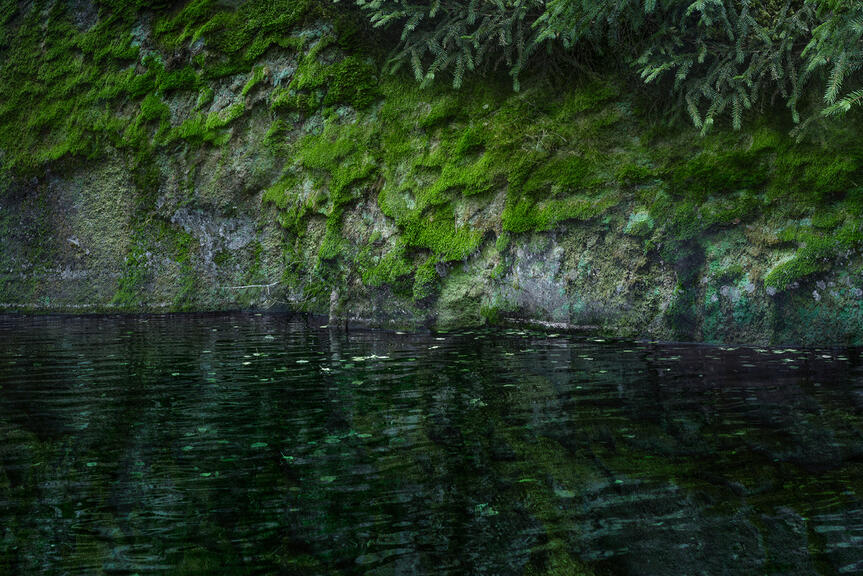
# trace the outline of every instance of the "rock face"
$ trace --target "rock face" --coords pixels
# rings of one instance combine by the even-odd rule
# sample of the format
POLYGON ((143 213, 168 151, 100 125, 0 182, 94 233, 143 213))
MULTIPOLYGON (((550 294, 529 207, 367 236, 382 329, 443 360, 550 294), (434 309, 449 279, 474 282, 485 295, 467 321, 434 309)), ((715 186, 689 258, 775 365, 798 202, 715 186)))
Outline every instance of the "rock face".
MULTIPOLYGON (((442 86, 422 90, 408 78, 378 76, 376 62, 336 16, 295 7, 276 33, 253 13, 225 7, 142 12, 119 19, 80 1, 89 8, 51 16, 42 42, 58 42, 50 32, 59 26, 79 46, 99 45, 99 35, 129 38, 128 52, 75 56, 91 80, 70 91, 74 107, 33 131, 35 112, 8 87, 16 68, 3 68, 7 105, 0 150, 0 311, 155 311, 282 307, 385 326, 450 328, 512 321, 544 323, 557 329, 580 327, 615 336, 736 343, 863 344, 863 188, 863 160, 855 125, 833 130, 826 144, 794 144, 784 128, 769 126, 702 137, 686 127, 663 127, 612 79, 577 83, 568 88, 527 87, 518 94, 493 77, 455 91, 442 86), (214 22, 244 17, 243 51, 212 31, 214 22)), ((4 24, 7 43, 24 42, 37 17, 24 11, 4 24)))

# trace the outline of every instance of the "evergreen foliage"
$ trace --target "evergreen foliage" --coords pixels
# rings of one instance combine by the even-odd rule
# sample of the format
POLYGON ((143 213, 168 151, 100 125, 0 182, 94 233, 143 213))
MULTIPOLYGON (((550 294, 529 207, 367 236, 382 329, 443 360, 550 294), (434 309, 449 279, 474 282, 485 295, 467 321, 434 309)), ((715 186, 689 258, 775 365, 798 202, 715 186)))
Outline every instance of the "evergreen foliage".
POLYGON ((520 73, 529 68, 540 68, 556 54, 589 54, 632 67, 643 83, 660 83, 672 93, 677 110, 685 110, 694 125, 706 132, 719 118, 727 117, 738 130, 748 110, 763 110, 781 99, 790 110, 794 123, 801 123, 801 107, 810 121, 819 107, 824 117, 842 114, 863 101, 863 91, 848 88, 859 83, 863 52, 863 3, 853 0, 354 0, 375 27, 398 27, 401 40, 391 59, 393 69, 409 63, 418 81, 426 84, 445 71, 451 76, 454 87, 461 86, 465 73, 505 64, 518 90, 520 73))
POLYGON ((503 63, 509 67, 517 85, 519 71, 536 45, 536 35, 532 25, 542 13, 543 0, 355 0, 375 28, 401 26, 400 45, 392 56, 390 70, 394 71, 409 63, 417 82, 428 83, 443 71, 450 72, 454 87, 461 87, 465 73, 503 63))

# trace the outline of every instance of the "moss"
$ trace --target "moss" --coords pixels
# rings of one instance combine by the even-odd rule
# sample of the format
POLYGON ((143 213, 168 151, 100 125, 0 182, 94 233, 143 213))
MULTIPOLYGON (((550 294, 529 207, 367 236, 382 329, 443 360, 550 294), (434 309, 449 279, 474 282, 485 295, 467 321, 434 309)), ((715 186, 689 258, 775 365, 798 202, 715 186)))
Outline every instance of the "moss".
POLYGON ((793 241, 799 243, 796 252, 789 258, 775 265, 764 278, 765 285, 779 291, 785 290, 793 284, 811 275, 828 270, 840 255, 852 249, 859 249, 863 244, 863 227, 857 218, 852 218, 840 227, 830 232, 817 231, 807 227, 788 227, 783 235, 786 241, 793 241))
POLYGON ((290 192, 297 184, 297 177, 291 172, 285 172, 279 179, 279 180, 266 190, 262 197, 262 201, 273 204, 280 209, 285 209, 291 199, 290 192))
POLYGON ((500 325, 503 320, 503 314, 501 309, 497 306, 493 304, 482 304, 480 308, 480 314, 486 325, 500 325))
POLYGON ((420 301, 431 296, 436 293, 439 288, 439 276, 436 268, 437 258, 431 255, 424 263, 417 267, 414 278, 413 291, 413 300, 420 301))
POLYGON ((576 191, 590 189, 602 183, 602 180, 595 176, 595 170, 591 163, 584 157, 572 154, 566 154, 554 157, 534 170, 525 182, 522 188, 523 193, 534 196, 550 194, 571 193, 576 191))
MULTIPOLYGON (((314 306, 324 305, 351 262, 368 285, 413 283, 413 299, 422 301, 440 291, 436 265, 471 258, 495 235, 498 254, 522 233, 546 232, 567 221, 598 220, 592 234, 629 234, 650 239, 643 254, 651 266, 658 260, 673 266, 680 283, 667 319, 676 326, 691 326, 702 312, 697 279, 707 261, 711 277, 734 283, 744 276, 730 263, 704 257, 711 238, 746 225, 759 258, 778 247, 794 253, 765 275, 767 286, 782 290, 809 276, 833 269, 858 247, 863 199, 859 186, 863 153, 854 132, 829 134, 828 145, 794 144, 780 128, 763 125, 734 134, 717 132, 701 140, 673 127, 651 131, 648 116, 632 110, 633 99, 614 82, 598 81, 556 88, 536 82, 515 93, 495 76, 468 81, 461 90, 405 88, 404 77, 379 77, 374 53, 347 20, 311 22, 328 9, 314 1, 261 3, 196 0, 178 5, 147 5, 154 34, 142 46, 139 4, 101 4, 97 25, 84 33, 76 28, 64 3, 39 2, 16 17, 15 27, 2 27, 0 77, 0 178, 43 175, 49 165, 55 175, 85 162, 120 156, 138 188, 135 198, 142 219, 153 214, 174 161, 199 163, 207 146, 226 146, 212 153, 265 156, 265 169, 252 168, 244 186, 258 191, 285 230, 282 238, 294 287, 309 281, 314 306), (342 236, 342 216, 355 204, 369 220, 378 218, 377 207, 397 230, 398 248, 379 259, 342 236), (269 66, 289 60, 299 65, 293 75, 267 82, 269 66), (212 114, 216 88, 238 92, 236 100, 212 114), (365 201, 376 194, 379 206, 367 211, 365 201), (779 231, 776 222, 797 221, 779 231), (272 112, 259 105, 266 95, 272 112), (314 273, 305 269, 318 256, 314 273), (326 218, 325 231, 316 228, 326 218)), ((130 301, 141 281, 132 258, 121 300, 130 301)), ((493 277, 500 278, 513 263, 495 254, 493 277)), ((186 286, 179 304, 191 301, 193 290, 186 286)), ((195 177, 184 182, 192 203, 195 177)))
POLYGON ((507 232, 503 232, 497 237, 495 244, 496 249, 501 253, 505 251, 508 247, 511 241, 511 237, 507 232))
POLYGON ((375 265, 362 270, 362 278, 365 285, 377 287, 387 284, 393 284, 399 279, 409 275, 413 271, 413 267, 406 259, 404 247, 398 247, 388 252, 382 257, 378 261, 375 265))
POLYGON ((722 332, 724 320, 720 304, 719 295, 714 286, 708 286, 704 293, 704 299, 701 308, 702 319, 701 324, 701 336, 703 341, 708 342, 720 342, 722 339, 722 332))
POLYGON ((225 266, 231 262, 232 258, 231 251, 227 250, 218 250, 213 256, 213 260, 216 265, 221 267, 225 266))
POLYGON ((203 39, 209 50, 201 54, 198 63, 211 79, 248 70, 252 62, 274 45, 286 47, 292 46, 290 31, 305 19, 319 11, 317 4, 311 0, 277 0, 265 3, 243 2, 235 9, 212 0, 195 0, 188 3, 172 17, 159 21, 155 28, 156 38, 171 50, 203 39))
POLYGON ((834 229, 842 223, 846 218, 846 213, 842 205, 835 205, 825 210, 820 210, 813 214, 811 219, 811 223, 814 228, 826 230, 830 230, 834 229))
POLYGON ((133 225, 134 237, 125 258, 124 268, 111 303, 125 309, 141 309, 147 306, 153 284, 166 283, 173 294, 171 305, 172 310, 187 310, 194 309, 199 300, 199 277, 194 265, 196 258, 196 240, 188 233, 159 218, 140 219, 133 225), (172 264, 159 276, 153 276, 151 269, 151 254, 164 254, 170 258, 172 264))
POLYGON ((165 143, 171 143, 181 139, 198 145, 208 143, 219 146, 223 145, 231 139, 231 132, 227 129, 230 124, 245 113, 245 105, 241 102, 237 102, 223 110, 212 112, 206 115, 200 112, 196 113, 181 124, 171 129, 165 137, 165 143))
POLYGON ((300 141, 295 150, 298 166, 316 176, 321 184, 326 186, 330 199, 334 206, 341 206, 353 199, 352 187, 370 178, 377 170, 377 163, 369 151, 370 127, 364 123, 341 124, 330 120, 321 134, 309 134, 300 141))
POLYGON ((126 256, 122 274, 118 282, 118 287, 113 299, 113 303, 124 308, 132 308, 139 307, 142 303, 143 292, 147 261, 145 248, 141 244, 136 242, 131 250, 126 256))
POLYGON ((856 187, 856 180, 863 170, 858 144, 853 144, 844 149, 840 140, 830 149, 811 146, 794 147, 787 145, 777 152, 775 176, 770 185, 769 192, 772 198, 789 198, 801 203, 810 205, 838 199, 847 191, 856 187))
POLYGON ((411 247, 429 249, 443 260, 463 260, 478 249, 483 235, 480 231, 472 230, 466 226, 456 227, 454 216, 450 207, 442 207, 428 211, 426 214, 404 222, 403 237, 406 244, 411 247))
POLYGON ((734 304, 732 312, 732 318, 735 324, 738 328, 747 326, 752 323, 755 318, 754 312, 755 308, 750 297, 744 293, 742 293, 734 304))
POLYGON ((715 281, 720 284, 731 284, 736 282, 746 275, 743 266, 739 263, 733 263, 729 265, 715 268, 711 267, 710 270, 715 281))
POLYGON ((344 242, 341 235, 341 215, 339 211, 330 215, 327 220, 325 234, 318 251, 318 257, 320 261, 331 261, 336 259, 341 256, 344 250, 344 242))
POLYGON ((436 98, 431 105, 428 113, 420 118, 419 123, 421 127, 426 129, 434 127, 459 116, 461 111, 460 100, 454 96, 448 95, 447 96, 436 98))
POLYGON ((764 154, 741 149, 734 143, 725 138, 723 142, 711 142, 713 148, 699 153, 680 167, 675 166, 672 171, 675 190, 682 192, 688 197, 701 199, 710 194, 732 192, 742 189, 755 189, 765 184, 769 179, 768 160, 764 154))
POLYGON ((631 213, 623 232, 628 235, 642 237, 650 235, 655 225, 654 221, 646 210, 642 210, 631 213))
POLYGON ((245 97, 259 84, 267 77, 269 73, 266 67, 262 66, 255 66, 250 74, 248 79, 241 92, 241 96, 245 97))
POLYGON ((619 96, 620 92, 618 86, 610 82, 606 81, 597 80, 580 87, 576 90, 568 93, 565 98, 562 105, 559 109, 559 117, 570 119, 574 116, 588 111, 592 112, 602 108, 601 104, 619 96))
POLYGON ((637 185, 646 182, 655 178, 656 174, 652 168, 639 164, 626 164, 618 168, 615 174, 615 178, 620 185, 628 186, 637 185))
POLYGON ((179 266, 177 282, 177 289, 172 303, 173 309, 184 311, 193 309, 198 291, 198 277, 194 270, 192 255, 194 240, 187 232, 165 227, 165 234, 173 245, 174 256, 179 266))
POLYGON ((729 194, 711 196, 699 207, 699 214, 705 228, 717 225, 723 225, 734 224, 750 220, 761 213, 766 206, 765 198, 747 189, 742 189, 729 194))
POLYGON ((557 200, 553 199, 535 201, 528 198, 509 198, 502 214, 502 223, 504 230, 514 233, 548 230, 559 223, 569 220, 588 220, 598 217, 620 202, 620 195, 613 190, 597 196, 583 195, 576 195, 557 200))
POLYGON ((224 143, 230 135, 222 129, 242 111, 233 107, 227 117, 196 117, 168 132, 163 107, 153 108, 159 96, 202 89, 197 106, 199 110, 212 100, 212 90, 202 82, 223 73, 246 71, 270 44, 286 44, 292 28, 319 9, 315 2, 286 0, 267 3, 245 2, 233 9, 208 0, 195 0, 171 14, 168 4, 148 4, 152 16, 157 50, 143 56, 133 33, 141 8, 136 4, 100 4, 97 24, 85 32, 75 28, 67 4, 39 2, 39 8, 30 10, 15 29, 4 29, 10 47, 0 66, 0 147, 4 152, 3 165, 19 172, 37 173, 44 164, 68 157, 99 158, 114 144, 134 148, 149 147, 152 143, 144 125, 156 119, 163 123, 156 134, 156 145, 170 144, 179 139, 202 143, 224 143), (193 41, 204 40, 210 49, 199 54, 195 65, 176 65, 176 59, 161 56, 180 53, 193 41), (127 100, 142 100, 141 112, 133 128, 117 114, 127 100), (125 138, 121 143, 115 135, 125 129, 125 138))
POLYGON ((288 133, 291 128, 288 123, 281 119, 275 119, 264 136, 263 143, 268 149, 274 152, 282 152, 286 144, 285 140, 288 133))
POLYGON ((359 109, 366 108, 379 97, 377 74, 374 65, 368 60, 355 55, 349 55, 329 64, 322 62, 321 54, 336 42, 333 36, 326 36, 313 45, 303 58, 289 84, 277 92, 273 98, 271 106, 273 110, 295 110, 304 114, 309 114, 322 106, 330 107, 341 103, 359 109))

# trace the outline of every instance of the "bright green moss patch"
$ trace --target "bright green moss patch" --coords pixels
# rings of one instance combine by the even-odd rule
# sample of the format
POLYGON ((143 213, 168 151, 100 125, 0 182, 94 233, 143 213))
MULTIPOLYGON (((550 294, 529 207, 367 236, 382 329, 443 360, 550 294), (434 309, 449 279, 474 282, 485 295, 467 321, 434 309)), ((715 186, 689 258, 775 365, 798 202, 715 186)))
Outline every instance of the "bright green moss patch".
POLYGON ((265 66, 255 66, 241 92, 243 97, 247 96, 251 91, 267 77, 268 72, 265 66))
MULTIPOLYGON (((226 127, 245 112, 237 103, 211 115, 194 115, 171 127, 164 100, 179 93, 199 92, 195 108, 201 110, 213 101, 214 93, 208 82, 232 74, 250 74, 240 94, 245 96, 266 77, 267 70, 256 62, 271 46, 294 51, 304 43, 294 33, 302 23, 321 16, 323 5, 312 0, 279 0, 275 2, 241 2, 234 6, 210 0, 194 0, 177 9, 170 3, 147 3, 147 21, 141 20, 145 7, 138 3, 99 2, 96 23, 85 31, 74 26, 75 15, 66 3, 40 0, 17 16, 16 27, 2 25, 4 49, 0 64, 0 170, 37 174, 44 164, 71 156, 97 158, 116 146, 138 149, 161 146, 183 140, 195 145, 224 144, 231 136, 226 127), (128 101, 140 101, 140 115, 132 122, 123 119, 128 101), (142 34, 149 34, 148 41, 156 50, 142 51, 142 34), (115 135, 126 132, 121 142, 115 135), (147 125, 158 122, 152 130, 147 125)), ((366 80, 365 88, 352 95, 349 88, 370 70, 368 63, 351 56, 336 56, 325 79, 334 87, 326 102, 368 103, 374 81, 366 80)))
POLYGON ((466 258, 478 249, 483 235, 480 231, 472 230, 467 226, 456 226, 454 215, 449 208, 433 209, 424 214, 407 221, 403 230, 403 236, 407 245, 416 248, 427 248, 444 260, 460 260, 466 258))
POLYGON ((292 47, 296 45, 289 32, 305 19, 312 17, 319 8, 318 4, 311 0, 276 0, 268 2, 243 2, 235 9, 214 0, 194 0, 185 5, 174 17, 162 20, 155 27, 156 38, 169 49, 176 49, 202 41, 208 50, 200 53, 196 61, 210 79, 248 71, 253 62, 272 46, 292 47))
POLYGON ((387 284, 393 284, 399 279, 408 275, 413 271, 412 264, 406 260, 404 247, 399 247, 388 252, 378 260, 378 262, 370 267, 366 268, 362 271, 362 278, 365 285, 378 287, 387 284))
POLYGON ((560 199, 552 199, 535 201, 528 198, 512 199, 508 201, 502 215, 502 221, 504 230, 514 233, 549 230, 558 223, 569 220, 587 220, 598 217, 620 202, 620 195, 610 192, 599 196, 576 195, 560 199))
POLYGON ((863 232, 858 213, 857 219, 851 220, 829 233, 820 232, 807 228, 798 228, 792 232, 788 232, 783 236, 788 240, 792 239, 798 243, 797 251, 791 258, 779 263, 769 271, 764 280, 766 286, 772 287, 778 291, 784 290, 794 283, 810 275, 828 270, 843 253, 863 247, 863 232))
POLYGON ((372 134, 370 125, 359 122, 343 124, 335 120, 329 120, 322 134, 310 134, 301 139, 295 150, 298 167, 316 176, 318 185, 326 188, 333 205, 342 205, 354 199, 352 187, 370 178, 376 171, 377 163, 370 149, 372 134))
POLYGON ((581 87, 577 90, 568 93, 559 109, 559 116, 562 118, 571 118, 584 112, 594 112, 599 109, 601 109, 603 104, 619 96, 620 91, 618 86, 608 81, 593 81, 581 87))
POLYGON ((326 36, 314 44, 304 56, 290 83, 275 94, 271 105, 274 110, 295 111, 308 114, 322 106, 329 107, 340 104, 349 105, 358 109, 368 107, 378 96, 378 80, 375 66, 368 60, 352 54, 331 63, 324 63, 322 54, 331 49, 337 40, 331 36, 326 36))
POLYGON ((245 112, 245 104, 239 101, 220 111, 212 112, 206 115, 200 112, 196 113, 181 124, 171 129, 166 138, 167 144, 182 139, 198 145, 209 143, 216 145, 223 145, 229 140, 231 135, 227 127, 245 112))
POLYGON ((803 204, 814 204, 840 199, 844 192, 855 187, 863 174, 863 160, 859 143, 852 147, 838 146, 832 149, 820 149, 816 147, 785 147, 778 152, 774 177, 769 189, 772 197, 779 198, 787 198, 803 204))
POLYGON ((327 222, 325 235, 320 245, 318 253, 318 258, 322 261, 329 261, 337 259, 343 252, 344 246, 344 241, 341 235, 341 219, 340 215, 335 214, 326 220, 327 222))
POLYGON ((430 256, 424 263, 417 267, 414 279, 413 290, 413 298, 416 302, 422 300, 432 295, 437 291, 439 282, 439 276, 436 269, 436 264, 437 260, 434 256, 430 256))
POLYGON ((446 122, 459 116, 462 111, 459 99, 453 95, 447 95, 435 99, 431 105, 428 113, 422 116, 419 120, 419 124, 423 129, 428 129, 446 122))
POLYGON ((286 172, 280 179, 264 192, 262 200, 273 204, 280 209, 286 209, 291 198, 291 192, 297 184, 297 178, 292 172, 286 172))

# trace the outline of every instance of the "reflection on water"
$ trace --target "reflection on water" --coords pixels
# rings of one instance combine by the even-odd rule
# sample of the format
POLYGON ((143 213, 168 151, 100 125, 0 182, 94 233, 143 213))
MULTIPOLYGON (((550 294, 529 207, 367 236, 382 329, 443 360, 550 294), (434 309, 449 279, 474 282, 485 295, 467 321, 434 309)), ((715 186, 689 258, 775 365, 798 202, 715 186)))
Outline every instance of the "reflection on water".
POLYGON ((546 336, 517 330, 434 335, 337 331, 285 316, 232 315, 104 318, 0 318, 0 573, 5 574, 594 574, 829 574, 863 572, 863 364, 860 350, 741 349, 624 343, 546 336))

